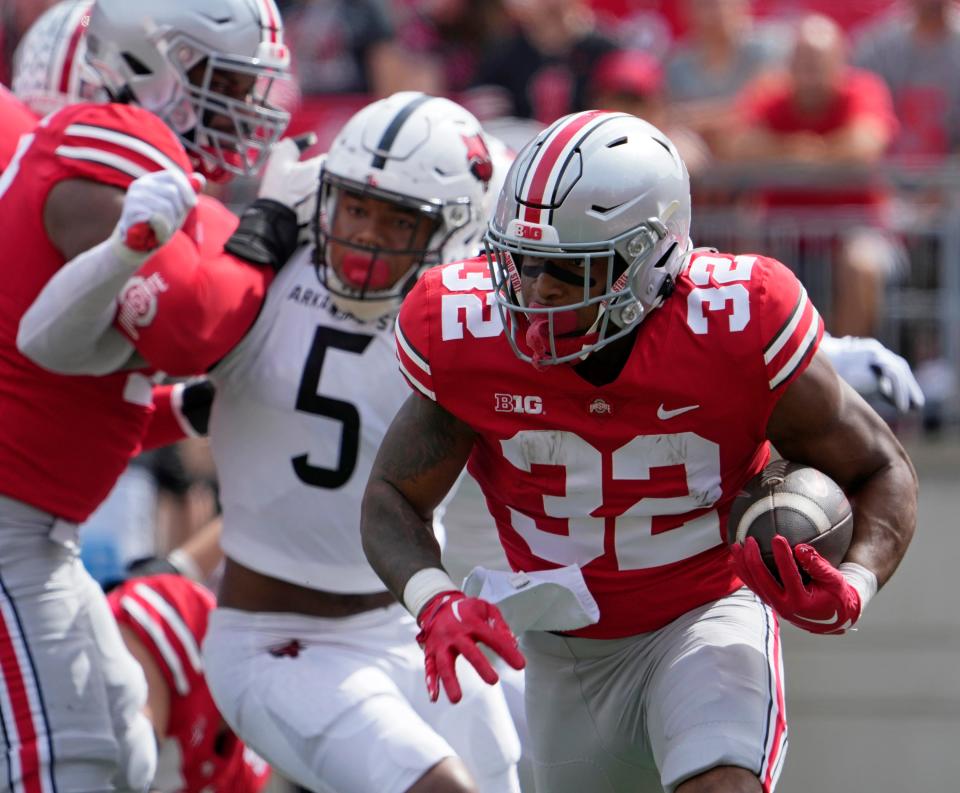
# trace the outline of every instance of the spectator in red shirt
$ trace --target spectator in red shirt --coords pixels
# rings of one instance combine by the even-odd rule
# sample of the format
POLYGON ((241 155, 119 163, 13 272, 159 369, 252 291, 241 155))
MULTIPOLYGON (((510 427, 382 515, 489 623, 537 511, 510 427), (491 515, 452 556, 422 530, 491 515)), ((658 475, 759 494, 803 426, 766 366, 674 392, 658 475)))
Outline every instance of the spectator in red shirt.
POLYGON ((797 173, 800 183, 763 190, 759 198, 766 210, 788 210, 792 219, 807 217, 821 235, 827 223, 841 221, 843 226, 831 248, 834 265, 830 331, 835 335, 871 336, 876 334, 884 278, 897 268, 899 250, 882 230, 887 194, 870 173, 870 167, 880 161, 898 127, 888 89, 876 75, 849 67, 845 42, 841 29, 827 17, 812 14, 800 22, 786 73, 757 81, 742 92, 739 107, 742 130, 726 139, 722 152, 729 158, 746 162, 768 161, 779 165, 781 174, 797 173), (822 177, 812 187, 811 177, 822 177))

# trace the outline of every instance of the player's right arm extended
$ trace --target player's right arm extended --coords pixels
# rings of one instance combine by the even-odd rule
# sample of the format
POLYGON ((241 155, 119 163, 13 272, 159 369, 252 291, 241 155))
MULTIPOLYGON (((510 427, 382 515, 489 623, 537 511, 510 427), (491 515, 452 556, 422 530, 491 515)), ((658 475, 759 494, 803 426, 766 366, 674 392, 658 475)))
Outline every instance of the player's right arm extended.
POLYGON ((380 447, 363 499, 361 522, 362 542, 368 561, 394 595, 406 605, 422 629, 417 638, 424 650, 427 688, 432 700, 437 700, 441 681, 449 699, 456 703, 462 695, 454 668, 456 657, 463 654, 487 683, 496 683, 497 674, 477 646, 484 643, 517 670, 525 664, 515 638, 495 606, 477 598, 466 598, 442 568, 440 548, 431 529, 431 514, 453 486, 464 467, 475 440, 474 430, 431 400, 411 394, 394 419, 380 447))
POLYGON ((115 187, 82 180, 66 180, 53 188, 45 206, 44 218, 49 238, 68 261, 47 283, 21 320, 17 341, 19 351, 42 367, 65 374, 106 374, 124 367, 135 350, 133 344, 112 326, 116 311, 116 296, 124 284, 152 253, 175 234, 196 202, 194 189, 180 171, 154 172, 134 182, 125 193, 115 187))

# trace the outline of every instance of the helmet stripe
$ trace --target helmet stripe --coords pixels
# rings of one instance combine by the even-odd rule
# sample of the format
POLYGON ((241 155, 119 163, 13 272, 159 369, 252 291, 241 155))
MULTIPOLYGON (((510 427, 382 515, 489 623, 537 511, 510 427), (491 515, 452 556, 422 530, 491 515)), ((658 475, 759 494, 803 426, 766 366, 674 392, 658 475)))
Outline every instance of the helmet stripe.
POLYGON ((402 107, 387 126, 378 144, 371 164, 371 168, 383 169, 387 160, 387 156, 403 125, 416 109, 434 97, 422 93, 402 107))
POLYGON ((578 132, 610 115, 607 111, 594 110, 577 114, 555 129, 541 147, 529 172, 526 190, 521 190, 520 200, 524 205, 524 221, 541 224, 544 199, 551 187, 551 183, 558 179, 564 168, 555 167, 565 162, 565 155, 578 132))
POLYGON ((59 91, 63 94, 67 94, 69 89, 70 77, 73 70, 73 65, 78 46, 86 27, 85 21, 89 23, 89 7, 82 7, 69 41, 65 57, 61 66, 61 71, 59 83, 59 91))
POLYGON ((263 36, 262 40, 272 43, 278 43, 281 26, 279 12, 273 0, 255 0, 259 8, 261 20, 261 25, 263 36))

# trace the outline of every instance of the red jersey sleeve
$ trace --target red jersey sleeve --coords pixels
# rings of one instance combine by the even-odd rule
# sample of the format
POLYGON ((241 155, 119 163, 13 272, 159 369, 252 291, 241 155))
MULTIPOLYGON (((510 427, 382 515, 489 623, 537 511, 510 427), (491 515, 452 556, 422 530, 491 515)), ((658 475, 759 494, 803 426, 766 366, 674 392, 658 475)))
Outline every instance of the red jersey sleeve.
POLYGON ((239 220, 216 200, 203 197, 196 211, 197 223, 190 233, 179 232, 128 281, 119 297, 119 306, 114 325, 152 366, 174 376, 196 374, 207 370, 225 356, 244 336, 257 317, 274 274, 269 268, 257 267, 223 252, 223 245, 236 227, 239 220))
POLYGON ((30 131, 36 126, 37 120, 29 108, 12 93, 0 84, 0 173, 4 170, 12 158, 21 135, 30 131))
POLYGON ((430 324, 431 298, 433 294, 432 283, 439 267, 424 274, 404 299, 395 327, 398 360, 400 370, 410 386, 421 395, 436 401, 436 389, 430 363, 430 324))
POLYGON ((216 604, 213 595, 203 587, 184 577, 173 575, 157 575, 128 581, 110 592, 108 599, 115 618, 119 624, 129 628, 138 638, 151 655, 164 676, 172 694, 184 697, 197 687, 206 685, 203 675, 200 649, 207 626, 208 616, 216 604))
POLYGON ((803 286, 792 272, 780 262, 766 257, 757 257, 753 275, 755 288, 753 299, 758 320, 756 325, 768 387, 782 395, 785 386, 798 377, 809 364, 824 332, 822 319, 803 286))
POLYGON ((157 115, 136 106, 115 104, 81 104, 68 107, 44 119, 37 128, 37 145, 46 148, 54 157, 60 179, 79 178, 113 185, 125 190, 132 180, 149 172, 164 169, 179 169, 190 174, 192 168, 183 146, 173 131, 157 115))
POLYGON ((147 450, 169 445, 189 437, 197 437, 197 433, 193 432, 186 418, 180 413, 174 397, 175 385, 155 385, 152 392, 153 398, 153 410, 148 421, 141 443, 141 448, 147 450))

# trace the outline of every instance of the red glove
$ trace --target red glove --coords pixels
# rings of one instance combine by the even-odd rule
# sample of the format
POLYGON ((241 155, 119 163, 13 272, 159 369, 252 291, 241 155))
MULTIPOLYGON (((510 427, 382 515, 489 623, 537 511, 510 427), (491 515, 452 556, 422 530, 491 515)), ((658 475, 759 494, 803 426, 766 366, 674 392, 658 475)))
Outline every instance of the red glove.
POLYGON ((862 612, 861 595, 848 581, 842 572, 829 563, 811 545, 800 543, 792 551, 788 541, 781 536, 775 536, 772 550, 782 587, 762 560, 758 544, 754 538, 748 537, 742 545, 730 545, 734 569, 743 582, 783 618, 808 632, 820 634, 842 634, 856 622, 862 612), (805 585, 801 577, 800 568, 809 575, 810 581, 805 585))
POLYGON ((455 590, 436 594, 421 610, 417 620, 421 630, 416 639, 425 652, 426 685, 431 701, 438 701, 441 680, 451 704, 459 702, 462 696, 461 688, 456 676, 455 665, 457 656, 462 655, 470 662, 484 681, 492 685, 499 680, 498 675, 479 648, 478 643, 484 643, 515 669, 522 669, 525 665, 524 657, 518 648, 516 639, 495 605, 478 598, 468 598, 464 593, 455 590))

